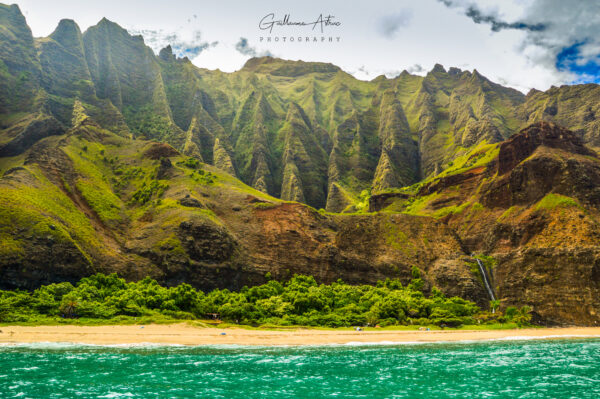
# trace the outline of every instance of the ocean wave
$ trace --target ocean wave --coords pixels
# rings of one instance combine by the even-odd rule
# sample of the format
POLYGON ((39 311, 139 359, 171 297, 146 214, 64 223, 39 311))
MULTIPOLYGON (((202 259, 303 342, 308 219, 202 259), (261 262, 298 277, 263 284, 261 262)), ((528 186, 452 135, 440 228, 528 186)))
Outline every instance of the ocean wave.
POLYGON ((468 344, 490 342, 513 341, 542 341, 554 339, 600 339, 600 335, 589 334, 570 334, 566 335, 554 334, 556 335, 532 336, 514 336, 494 338, 454 340, 420 341, 395 341, 391 340, 373 341, 352 341, 344 343, 290 344, 255 345, 241 344, 210 344, 190 345, 170 343, 152 343, 148 342, 113 344, 100 344, 65 342, 51 342, 47 341, 27 343, 11 342, 0 343, 0 350, 4 348, 54 349, 91 349, 95 348, 142 349, 178 348, 183 349, 205 348, 210 349, 237 349, 241 350, 246 349, 275 348, 304 348, 337 347, 376 346, 399 346, 453 344, 468 344))
POLYGON ((567 339, 578 338, 599 338, 600 340, 600 335, 588 334, 574 334, 562 335, 558 334, 556 335, 534 336, 512 336, 508 337, 496 338, 488 339, 491 341, 500 341, 523 340, 537 340, 558 339, 563 338, 567 339))
POLYGON ((600 335, 555 335, 533 336, 515 336, 495 338, 472 339, 456 340, 423 341, 375 341, 371 342, 355 341, 342 344, 332 344, 318 345, 321 346, 375 346, 380 345, 384 346, 391 345, 407 345, 450 344, 466 344, 490 342, 501 341, 543 341, 551 339, 575 339, 579 338, 584 339, 600 339, 600 335))
POLYGON ((119 344, 96 344, 88 343, 62 342, 39 341, 41 342, 8 342, 0 343, 0 348, 21 348, 44 349, 61 349, 84 348, 156 348, 167 347, 171 348, 175 347, 186 348, 191 346, 180 344, 167 344, 159 343, 161 344, 147 342, 119 344))

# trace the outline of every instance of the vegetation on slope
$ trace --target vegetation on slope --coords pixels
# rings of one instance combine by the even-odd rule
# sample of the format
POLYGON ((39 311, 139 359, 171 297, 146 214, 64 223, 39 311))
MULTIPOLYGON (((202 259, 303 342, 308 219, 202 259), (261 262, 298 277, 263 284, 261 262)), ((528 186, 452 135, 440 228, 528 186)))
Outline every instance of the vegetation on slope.
MULTIPOLYGON (((449 169, 454 170, 482 144, 502 141, 527 123, 543 119, 556 119, 570 127, 596 130, 596 105, 581 108, 572 98, 592 99, 598 89, 592 84, 571 89, 579 95, 562 97, 556 88, 546 93, 534 92, 527 96, 489 81, 476 71, 470 72, 436 65, 425 77, 413 76, 405 72, 393 79, 379 77, 369 82, 360 81, 331 64, 282 60, 270 57, 251 59, 241 71, 230 74, 196 68, 188 59, 177 59, 168 46, 156 57, 139 36, 132 36, 116 24, 104 19, 82 34, 74 21, 63 20, 49 37, 34 40, 17 6, 0 8, 7 35, 0 38, 6 51, 0 54, 0 69, 7 94, 24 85, 30 89, 19 91, 23 101, 14 108, 0 109, 0 119, 9 121, 16 111, 38 112, 70 128, 77 115, 76 108, 83 108, 105 127, 115 132, 165 141, 187 154, 222 168, 258 190, 288 200, 296 200, 334 212, 353 211, 354 199, 365 189, 381 192, 406 186, 449 169), (340 189, 351 194, 346 198, 339 198, 340 189), (28 62, 16 63, 17 55, 28 62)), ((30 123, 13 124, 14 131, 0 134, 0 142, 9 141, 30 123)), ((12 154, 32 143, 12 143, 8 151, 12 154)), ((597 145, 599 138, 586 132, 585 141, 597 145)), ((14 102, 16 96, 0 96, 0 102, 14 102)), ((46 127, 43 134, 56 134, 56 128, 46 127)))
POLYGON ((576 200, 570 197, 558 194, 550 193, 545 196, 540 200, 536 206, 536 209, 541 209, 552 210, 556 208, 581 207, 576 200))
POLYGON ((368 82, 358 80, 334 65, 314 62, 288 61, 270 57, 252 58, 239 72, 227 73, 196 68, 187 58, 176 58, 169 46, 155 55, 140 36, 131 36, 125 29, 105 19, 81 33, 74 21, 63 20, 49 37, 34 39, 18 6, 2 6, 0 10, 0 40, 3 50, 0 54, 0 99, 0 154, 17 155, 45 136, 66 131, 80 121, 81 108, 103 127, 121 135, 165 141, 185 154, 222 169, 258 190, 285 200, 295 200, 333 212, 353 212, 361 191, 385 192, 431 178, 449 169, 457 172, 462 168, 480 164, 492 155, 490 146, 508 137, 526 124, 539 120, 555 119, 569 127, 588 130, 582 134, 586 142, 598 145, 596 85, 583 85, 571 90, 578 95, 561 96, 561 89, 551 89, 548 93, 534 92, 527 96, 492 82, 478 73, 437 65, 424 77, 403 73, 392 79, 381 76, 368 82), (591 106, 580 106, 579 98, 584 98, 591 106), (481 158, 471 159, 475 149, 481 158))

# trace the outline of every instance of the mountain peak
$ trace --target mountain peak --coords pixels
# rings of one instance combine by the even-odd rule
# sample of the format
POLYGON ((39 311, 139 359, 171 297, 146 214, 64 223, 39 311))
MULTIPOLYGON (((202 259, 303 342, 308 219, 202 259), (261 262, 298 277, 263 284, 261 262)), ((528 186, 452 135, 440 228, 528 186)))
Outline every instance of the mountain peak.
POLYGON ((90 29, 94 28, 95 27, 101 27, 110 30, 117 30, 127 32, 127 31, 118 24, 110 20, 105 17, 104 17, 94 26, 90 27, 90 29))
POLYGON ((253 69, 259 65, 273 63, 280 59, 270 56, 263 56, 261 57, 253 57, 247 60, 242 69, 253 69))
MULTIPOLYGON (((138 43, 144 44, 144 38, 140 35, 131 35, 127 30, 122 27, 117 23, 111 21, 104 16, 96 25, 89 27, 83 35, 84 37, 90 35, 90 33, 95 32, 95 34, 108 35, 111 37, 121 37, 127 40, 132 40, 138 43)), ((108 40, 114 40, 113 38, 108 40)))
POLYGON ((387 76, 383 74, 379 75, 373 79, 372 78, 371 82, 378 83, 384 82, 388 80, 387 76))
POLYGON ((503 174, 512 169, 520 162, 530 156, 538 147, 542 146, 561 149, 570 153, 597 157, 596 153, 585 146, 581 138, 572 131, 554 123, 545 121, 541 121, 531 125, 510 137, 507 141, 503 142, 500 147, 498 169, 499 174, 503 174))
POLYGON ((479 73, 477 69, 473 69, 472 76, 479 79, 485 79, 485 77, 479 73))
POLYGON ((458 75, 462 74, 463 71, 459 68, 455 67, 450 67, 447 74, 454 75, 458 76, 458 75))
POLYGON ((254 57, 249 59, 242 68, 243 71, 268 74, 279 76, 295 77, 312 73, 323 73, 338 72, 342 70, 340 68, 330 63, 285 60, 269 56, 262 57, 254 57))
POLYGON ((50 34, 50 38, 61 44, 66 47, 79 46, 81 45, 81 32, 77 24, 73 20, 67 19, 62 19, 59 23, 56 29, 50 34))
POLYGON ((8 10, 15 14, 18 14, 23 15, 21 11, 19 6, 17 4, 13 4, 9 5, 3 4, 0 3, 0 7, 8 10))
POLYGON ((165 61, 173 60, 176 59, 171 46, 170 44, 160 50, 159 54, 159 58, 165 61))
POLYGON ((26 20, 18 5, 15 4, 9 5, 0 4, 0 28, 7 28, 13 32, 19 41, 31 42, 33 39, 30 28, 27 24, 26 20))
POLYGON ((436 63, 431 71, 431 72, 446 73, 446 71, 443 65, 436 63))
POLYGON ((56 29, 56 30, 63 29, 79 29, 78 25, 77 24, 74 20, 70 19, 61 19, 56 29))

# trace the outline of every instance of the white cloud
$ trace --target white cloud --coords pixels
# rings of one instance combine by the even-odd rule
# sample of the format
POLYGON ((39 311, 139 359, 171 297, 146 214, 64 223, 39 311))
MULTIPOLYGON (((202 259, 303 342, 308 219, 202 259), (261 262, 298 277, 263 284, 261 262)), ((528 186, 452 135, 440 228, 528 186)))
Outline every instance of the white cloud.
POLYGON ((202 36, 200 31, 196 31, 186 32, 182 30, 178 31, 167 32, 163 30, 141 29, 140 30, 131 28, 127 31, 133 35, 140 35, 144 38, 144 42, 157 53, 167 45, 171 45, 174 54, 179 57, 183 57, 194 58, 207 49, 218 45, 218 40, 210 43, 202 40, 202 36))
POLYGON ((409 9, 405 9, 400 12, 384 16, 380 19, 378 29, 381 34, 387 38, 391 38, 395 37, 400 28, 407 26, 409 24, 412 17, 412 13, 409 9))
POLYGON ((202 52, 192 60, 193 64, 201 68, 212 69, 218 69, 224 72, 233 72, 240 69, 248 59, 248 57, 243 55, 236 50, 234 46, 226 43, 222 43, 215 47, 208 48, 207 50, 202 52))
MULTIPOLYGON (((93 3, 74 0, 62 0, 57 4, 34 0, 12 0, 19 4, 36 36, 44 36, 52 32, 60 18, 73 18, 84 29, 105 17, 138 32, 146 28, 146 41, 156 52, 171 42, 181 43, 180 56, 186 49, 199 55, 190 58, 197 66, 228 71, 239 69, 252 54, 251 48, 258 55, 269 52, 286 59, 331 62, 363 79, 370 79, 381 74, 391 77, 404 69, 423 75, 437 63, 471 70, 475 68, 493 81, 502 82, 526 92, 533 87, 544 90, 551 86, 571 82, 586 75, 568 70, 559 71, 556 66, 557 56, 564 48, 579 43, 574 56, 564 62, 572 69, 582 68, 599 57, 600 37, 598 20, 600 1, 512 0, 452 0, 453 7, 447 7, 438 0, 372 0, 354 3, 349 8, 346 0, 310 0, 288 5, 285 10, 273 9, 277 3, 273 0, 252 3, 241 0, 227 0, 203 4, 190 0, 170 0, 168 8, 161 2, 145 2, 142 14, 138 3, 119 0, 105 0, 93 3), (311 21, 320 13, 334 15, 342 25, 328 32, 342 38, 339 42, 319 44, 259 41, 264 34, 258 27, 258 23, 268 12, 291 13, 295 19, 311 21), (241 38, 247 38, 248 52, 244 55, 235 49, 241 38), (543 31, 531 31, 523 28, 536 23, 548 27, 543 31), (509 28, 518 21, 524 23, 521 29, 509 28), (466 14, 470 6, 476 6, 477 13, 466 14), (404 10, 409 10, 410 17, 402 17, 404 10)), ((294 28, 284 30, 289 35, 294 28)))
POLYGON ((248 39, 244 37, 240 37, 239 41, 236 43, 235 48, 239 53, 246 56, 252 57, 273 56, 269 51, 259 51, 254 47, 250 45, 248 39))
POLYGON ((557 82, 566 83, 575 81, 600 79, 600 26, 598 18, 600 14, 600 2, 595 0, 570 1, 558 0, 534 0, 521 7, 521 14, 516 20, 508 21, 497 8, 485 8, 478 2, 459 0, 437 0, 450 8, 459 9, 475 23, 488 25, 494 33, 506 30, 520 30, 524 32, 524 36, 517 47, 518 52, 525 56, 532 67, 541 66, 547 70, 546 74, 552 75, 557 82))
POLYGON ((422 65, 418 64, 414 64, 406 69, 407 71, 408 72, 412 74, 422 74, 427 71, 426 70, 422 65))

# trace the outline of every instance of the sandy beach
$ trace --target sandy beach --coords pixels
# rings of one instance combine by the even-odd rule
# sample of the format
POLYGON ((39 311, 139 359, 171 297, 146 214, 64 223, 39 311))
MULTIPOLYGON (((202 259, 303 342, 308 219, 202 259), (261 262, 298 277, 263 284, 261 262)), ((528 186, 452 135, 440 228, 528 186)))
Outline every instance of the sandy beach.
POLYGON ((295 329, 296 330, 253 330, 237 328, 228 328, 224 329, 196 327, 181 323, 182 324, 158 325, 70 326, 10 326, 0 327, 0 343, 16 343, 61 342, 104 345, 119 344, 141 344, 145 343, 158 344, 205 345, 225 344, 248 345, 310 345, 364 343, 385 343, 470 341, 497 339, 543 339, 600 337, 600 327, 581 327, 502 330, 471 330, 417 331, 372 330, 368 331, 295 329))

